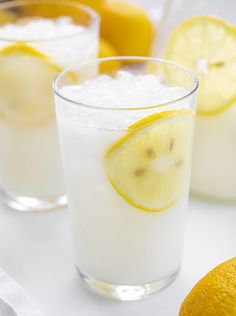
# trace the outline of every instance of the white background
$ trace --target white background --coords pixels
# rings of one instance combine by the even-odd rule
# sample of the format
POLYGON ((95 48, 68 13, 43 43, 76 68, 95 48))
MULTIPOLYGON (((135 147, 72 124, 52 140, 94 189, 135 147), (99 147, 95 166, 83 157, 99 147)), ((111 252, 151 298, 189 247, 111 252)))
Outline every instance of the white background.
POLYGON ((92 294, 81 286, 73 264, 73 258, 67 214, 67 210, 39 214, 21 213, 0 207, 0 266, 8 272, 26 291, 33 301, 45 316, 133 316, 177 316, 180 304, 183 299, 196 281, 216 265, 225 260, 236 255, 236 235, 235 231, 236 221, 236 207, 232 205, 218 205, 196 200, 191 200, 188 217, 185 247, 182 269, 179 276, 175 282, 163 291, 153 295, 149 298, 139 302, 121 302, 111 301, 92 294))

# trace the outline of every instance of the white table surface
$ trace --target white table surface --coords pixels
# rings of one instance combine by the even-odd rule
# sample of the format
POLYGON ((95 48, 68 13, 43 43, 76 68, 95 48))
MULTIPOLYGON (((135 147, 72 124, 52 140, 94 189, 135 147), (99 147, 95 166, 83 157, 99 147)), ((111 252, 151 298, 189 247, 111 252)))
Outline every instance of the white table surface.
POLYGON ((182 269, 179 276, 175 282, 163 291, 153 295, 149 298, 138 302, 123 302, 111 301, 92 294, 81 286, 73 264, 73 257, 68 220, 67 210, 47 213, 23 213, 12 211, 0 206, 0 266, 8 272, 23 287, 44 316, 130 316, 134 315, 139 316, 177 316, 180 303, 198 279, 219 263, 236 255, 236 206, 213 204, 195 200, 191 200, 189 210, 185 247, 182 269))

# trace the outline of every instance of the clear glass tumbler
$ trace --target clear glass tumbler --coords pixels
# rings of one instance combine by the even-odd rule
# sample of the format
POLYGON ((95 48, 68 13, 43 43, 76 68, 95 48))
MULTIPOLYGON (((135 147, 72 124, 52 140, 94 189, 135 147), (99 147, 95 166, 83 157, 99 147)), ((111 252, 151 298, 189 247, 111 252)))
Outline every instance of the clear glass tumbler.
MULTIPOLYGON (((14 209, 24 211, 39 211, 53 209, 65 205, 66 201, 58 140, 51 87, 53 78, 66 67, 88 59, 97 57, 99 25, 99 18, 95 12, 74 2, 66 1, 53 1, 12 1, 0 4, 0 140, 0 192, 3 202, 8 206, 14 209)), ((70 79, 74 80, 72 74, 70 79)))
POLYGON ((183 242, 184 224, 188 198, 191 150, 196 92, 198 85, 198 81, 191 71, 177 64, 157 59, 137 57, 116 57, 118 58, 99 59, 83 63, 60 74, 54 82, 55 102, 68 200, 75 254, 76 266, 83 283, 93 290, 110 297, 122 300, 137 300, 161 289, 175 279, 180 266, 183 242), (68 85, 68 76, 71 72, 78 78, 77 85, 68 85), (136 80, 142 83, 135 90, 136 80), (77 100, 81 97, 86 97, 87 102, 77 100), (115 86, 121 77, 121 86, 115 86), (176 97, 176 90, 181 91, 176 97), (150 94, 149 86, 153 87, 150 94))
POLYGON ((235 144, 236 136, 236 32, 236 0, 199 0, 195 1, 183 0, 168 0, 156 44, 155 56, 162 56, 170 60, 180 63, 193 70, 198 76, 200 83, 197 107, 196 127, 193 154, 191 189, 194 193, 208 198, 225 201, 236 201, 236 148, 235 144))

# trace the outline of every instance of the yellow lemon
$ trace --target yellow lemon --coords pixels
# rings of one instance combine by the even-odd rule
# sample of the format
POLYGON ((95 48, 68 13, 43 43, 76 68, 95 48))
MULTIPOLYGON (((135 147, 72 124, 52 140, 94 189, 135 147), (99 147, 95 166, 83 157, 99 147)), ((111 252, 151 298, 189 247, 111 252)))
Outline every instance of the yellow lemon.
POLYGON ((216 17, 194 17, 184 22, 175 29, 168 42, 165 52, 165 58, 178 62, 194 70, 198 75, 200 82, 197 110, 199 114, 208 115, 213 115, 226 109, 233 104, 236 100, 236 29, 216 17))
POLYGON ((1 11, 0 14, 0 25, 3 25, 7 23, 11 23, 15 22, 16 18, 16 16, 13 12, 5 10, 6 11, 1 11))
POLYGON ((100 13, 101 12, 104 1, 105 0, 76 0, 76 1, 92 8, 100 13))
POLYGON ((149 18, 145 11, 138 5, 132 2, 121 0, 106 0, 103 6, 101 24, 101 34, 119 51, 121 55, 140 55, 145 56, 150 54, 150 52, 154 35, 153 27, 152 23, 149 18))
POLYGON ((198 282, 191 291, 182 304, 180 311, 179 316, 236 316, 236 257, 235 257, 221 264, 211 271, 198 282))
MULTIPOLYGON (((99 56, 100 58, 107 57, 111 57, 118 56, 119 54, 116 50, 108 41, 103 38, 100 39, 99 48, 99 56)), ((121 62, 117 60, 115 60, 113 61, 105 62, 101 64, 101 66, 100 71, 103 73, 107 73, 118 70, 121 66, 121 62)))
POLYGON ((191 144, 191 137, 193 125, 193 118, 190 112, 184 111, 176 111, 172 110, 154 114, 143 119, 130 126, 127 135, 117 141, 108 151, 105 158, 105 162, 107 174, 110 181, 117 193, 129 203, 140 210, 154 212, 161 211, 170 207, 178 200, 186 188, 189 179, 191 144))
POLYGON ((22 19, 29 17, 31 18, 34 17, 57 18, 61 16, 68 16, 72 18, 74 22, 79 24, 81 23, 85 25, 90 21, 90 19, 87 13, 80 10, 80 4, 85 5, 99 12, 101 11, 103 0, 83 0, 79 1, 75 0, 67 3, 69 4, 67 6, 66 2, 61 4, 59 0, 58 3, 42 2, 42 4, 36 4, 38 1, 34 4, 32 1, 32 5, 27 5, 22 8, 22 19))

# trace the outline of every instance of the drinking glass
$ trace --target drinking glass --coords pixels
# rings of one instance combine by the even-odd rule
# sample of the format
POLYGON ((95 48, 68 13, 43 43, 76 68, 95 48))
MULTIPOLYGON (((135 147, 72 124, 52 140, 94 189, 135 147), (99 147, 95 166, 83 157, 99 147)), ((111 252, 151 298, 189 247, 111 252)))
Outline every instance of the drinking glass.
MULTIPOLYGON (((186 68, 171 62, 157 59, 140 57, 116 57, 88 61, 66 70, 59 75, 54 82, 55 103, 68 201, 71 225, 75 251, 75 262, 82 282, 94 291, 119 300, 137 300, 161 289, 174 280, 180 267, 183 243, 184 225, 188 198, 191 150, 195 102, 198 81, 192 72, 186 68), (121 75, 120 71, 137 76, 147 75, 147 80, 158 77, 164 85, 184 88, 184 95, 174 98, 169 102, 150 103, 146 106, 135 105, 137 90, 133 96, 129 93, 130 87, 118 90, 118 94, 129 95, 126 102, 118 107, 111 102, 107 104, 94 105, 102 93, 98 88, 96 101, 90 92, 91 101, 86 103, 76 101, 73 97, 69 97, 64 89, 68 87, 68 74, 73 73, 77 78, 77 84, 87 84, 101 74, 100 80, 109 80, 104 83, 108 97, 112 101, 110 79, 121 75)), ((75 94, 76 85, 70 86, 75 94)), ((144 94, 148 101, 150 96, 144 94)))
POLYGON ((6 205, 14 209, 22 211, 40 211, 54 209, 65 205, 66 201, 55 117, 51 87, 52 79, 63 69, 81 61, 97 57, 99 22, 99 18, 95 12, 86 7, 70 1, 46 1, 12 1, 0 4, 0 146, 0 192, 1 198, 6 205), (58 28, 66 28, 66 33, 53 33, 51 23, 59 23, 58 28), (44 30, 39 24, 44 23, 44 30))
POLYGON ((193 193, 206 198, 222 201, 236 201, 236 150, 235 146, 236 132, 236 74, 235 69, 236 47, 236 4, 234 0, 217 1, 205 0, 190 1, 186 0, 167 0, 164 14, 156 44, 155 56, 162 56, 192 69, 198 76, 200 83, 197 106, 197 111, 195 137, 193 151, 193 159, 191 189, 193 193))

